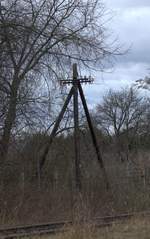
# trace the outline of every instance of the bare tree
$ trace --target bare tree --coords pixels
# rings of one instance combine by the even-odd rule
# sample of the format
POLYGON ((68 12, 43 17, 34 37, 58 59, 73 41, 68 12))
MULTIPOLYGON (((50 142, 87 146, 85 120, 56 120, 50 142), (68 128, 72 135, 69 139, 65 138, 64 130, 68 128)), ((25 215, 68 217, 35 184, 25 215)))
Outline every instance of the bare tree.
POLYGON ((96 114, 97 123, 103 127, 109 134, 110 135, 115 137, 116 145, 119 154, 122 159, 121 152, 124 148, 126 155, 127 159, 128 158, 128 154, 136 135, 137 135, 139 131, 141 126, 143 125, 144 119, 146 113, 147 107, 148 106, 143 97, 139 96, 137 92, 131 88, 129 89, 123 89, 119 91, 113 91, 111 90, 105 95, 103 99, 103 103, 98 105, 97 108, 96 114))
POLYGON ((150 90, 150 77, 146 76, 144 79, 140 79, 135 81, 134 86, 135 88, 139 89, 150 90))
POLYGON ((104 7, 100 0, 88 0, 84 1, 68 0, 43 0, 39 1, 33 0, 4 0, 0 7, 0 27, 1 31, 0 44, 2 51, 0 58, 1 66, 1 74, 0 78, 3 79, 2 90, 7 99, 7 107, 5 113, 2 137, 1 142, 4 150, 3 155, 7 154, 12 128, 16 120, 17 111, 19 99, 19 92, 25 81, 31 82, 33 78, 37 80, 43 78, 44 74, 48 74, 50 79, 59 75, 59 74, 64 68, 63 64, 67 65, 73 60, 81 62, 86 66, 99 63, 99 67, 103 60, 116 52, 116 54, 118 49, 106 44, 105 30, 103 24, 102 18, 104 15, 104 7))

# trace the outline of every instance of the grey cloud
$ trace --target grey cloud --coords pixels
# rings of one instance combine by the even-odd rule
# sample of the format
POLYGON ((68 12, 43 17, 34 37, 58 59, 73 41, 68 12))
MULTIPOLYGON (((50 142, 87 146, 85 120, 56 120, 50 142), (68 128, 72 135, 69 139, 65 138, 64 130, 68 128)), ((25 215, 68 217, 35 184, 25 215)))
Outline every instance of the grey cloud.
POLYGON ((129 52, 125 55, 119 58, 119 62, 137 62, 150 63, 150 54, 147 53, 150 52, 150 29, 149 25, 150 19, 150 8, 149 8, 144 9, 142 8, 137 10, 138 11, 134 10, 133 9, 128 11, 124 10, 119 11, 112 24, 112 26, 114 33, 118 35, 120 43, 122 43, 123 44, 125 49, 126 49, 130 48, 129 52))
POLYGON ((134 84, 136 80, 140 79, 145 77, 146 72, 146 68, 148 68, 148 65, 141 63, 126 63, 122 65, 116 65, 112 73, 99 73, 95 74, 95 82, 93 85, 89 85, 83 86, 87 100, 87 101, 90 106, 90 108, 94 107, 95 105, 101 102, 104 94, 109 91, 110 87, 111 88, 115 90, 118 90, 125 87, 129 87, 134 84))
POLYGON ((122 8, 126 8, 135 7, 133 8, 140 7, 145 7, 150 6, 150 1, 148 0, 107 0, 105 1, 107 5, 107 6, 111 8, 111 7, 122 8))
POLYGON ((150 0, 105 0, 108 8, 113 9, 115 13, 112 22, 108 23, 108 27, 114 32, 114 36, 118 36, 120 44, 122 44, 124 49, 131 48, 127 54, 117 57, 115 64, 114 69, 111 74, 103 73, 99 73, 95 74, 96 84, 89 86, 84 86, 86 96, 89 104, 91 108, 101 101, 103 96, 110 88, 115 89, 119 89, 123 87, 130 86, 135 83, 136 80, 145 78, 146 75, 149 75, 150 61, 150 25, 150 0))

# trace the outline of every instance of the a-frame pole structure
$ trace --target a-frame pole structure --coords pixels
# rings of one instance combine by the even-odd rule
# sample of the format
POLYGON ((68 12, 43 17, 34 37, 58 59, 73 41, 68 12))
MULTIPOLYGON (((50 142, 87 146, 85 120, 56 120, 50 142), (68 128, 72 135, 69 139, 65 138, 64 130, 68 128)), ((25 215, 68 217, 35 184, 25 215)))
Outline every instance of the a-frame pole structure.
POLYGON ((81 84, 82 83, 92 83, 94 79, 83 77, 85 78, 82 78, 78 77, 77 66, 77 64, 73 64, 73 79, 63 80, 61 82, 62 85, 71 84, 73 85, 67 97, 60 113, 56 121, 50 136, 49 141, 44 150, 40 163, 40 171, 41 171, 44 165, 49 149, 50 145, 52 144, 53 140, 56 135, 59 125, 63 117, 71 99, 73 96, 74 116, 74 138, 75 158, 75 177, 76 189, 79 193, 80 192, 82 188, 81 179, 80 156, 80 142, 79 121, 78 100, 78 96, 80 95, 83 106, 87 120, 92 139, 93 144, 97 156, 98 162, 102 170, 103 175, 106 185, 107 189, 109 188, 109 184, 104 164, 100 150, 98 145, 97 140, 92 123, 89 111, 87 105, 86 101, 81 84))

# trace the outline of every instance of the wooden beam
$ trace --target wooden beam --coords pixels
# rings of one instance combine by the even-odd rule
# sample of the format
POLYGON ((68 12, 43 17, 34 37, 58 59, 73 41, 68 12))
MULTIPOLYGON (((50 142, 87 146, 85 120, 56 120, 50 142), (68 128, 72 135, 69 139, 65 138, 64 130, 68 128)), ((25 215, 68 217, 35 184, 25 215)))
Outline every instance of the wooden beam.
POLYGON ((97 140, 94 130, 91 119, 89 111, 87 105, 86 100, 84 95, 83 90, 80 83, 78 85, 80 95, 84 109, 88 124, 90 130, 93 143, 97 156, 97 158, 101 168, 102 168, 103 177, 104 177, 107 189, 109 188, 109 184, 105 168, 102 157, 97 141, 97 140))
POLYGON ((50 145, 51 145, 58 129, 60 123, 62 119, 68 105, 70 101, 72 96, 73 96, 74 91, 74 87, 72 87, 68 95, 61 111, 58 117, 51 133, 48 144, 47 145, 45 148, 44 152, 43 153, 42 158, 40 162, 40 172, 43 167, 46 160, 46 157, 48 153, 50 145))
POLYGON ((81 189, 81 178, 80 161, 80 143, 79 120, 78 103, 78 83, 77 79, 78 75, 77 68, 77 64, 74 64, 73 67, 73 85, 74 91, 73 95, 74 103, 74 138, 75 156, 75 178, 76 188, 80 193, 81 189))

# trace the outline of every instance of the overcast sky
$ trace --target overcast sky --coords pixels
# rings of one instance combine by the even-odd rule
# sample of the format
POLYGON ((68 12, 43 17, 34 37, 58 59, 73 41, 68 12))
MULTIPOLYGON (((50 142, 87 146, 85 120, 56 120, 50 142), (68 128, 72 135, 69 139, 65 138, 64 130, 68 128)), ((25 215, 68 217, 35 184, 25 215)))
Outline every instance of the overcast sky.
POLYGON ((132 83, 140 78, 143 78, 147 75, 149 75, 150 70, 150 0, 103 0, 107 8, 111 11, 113 16, 113 20, 109 24, 110 31, 112 31, 114 36, 117 36, 119 40, 119 43, 123 45, 123 47, 127 49, 130 48, 129 52, 127 54, 118 57, 114 65, 114 68, 111 73, 97 73, 99 74, 94 73, 96 80, 94 85, 84 87, 87 99, 90 106, 94 105, 99 102, 102 97, 109 88, 118 89, 122 87, 131 85, 132 83))

